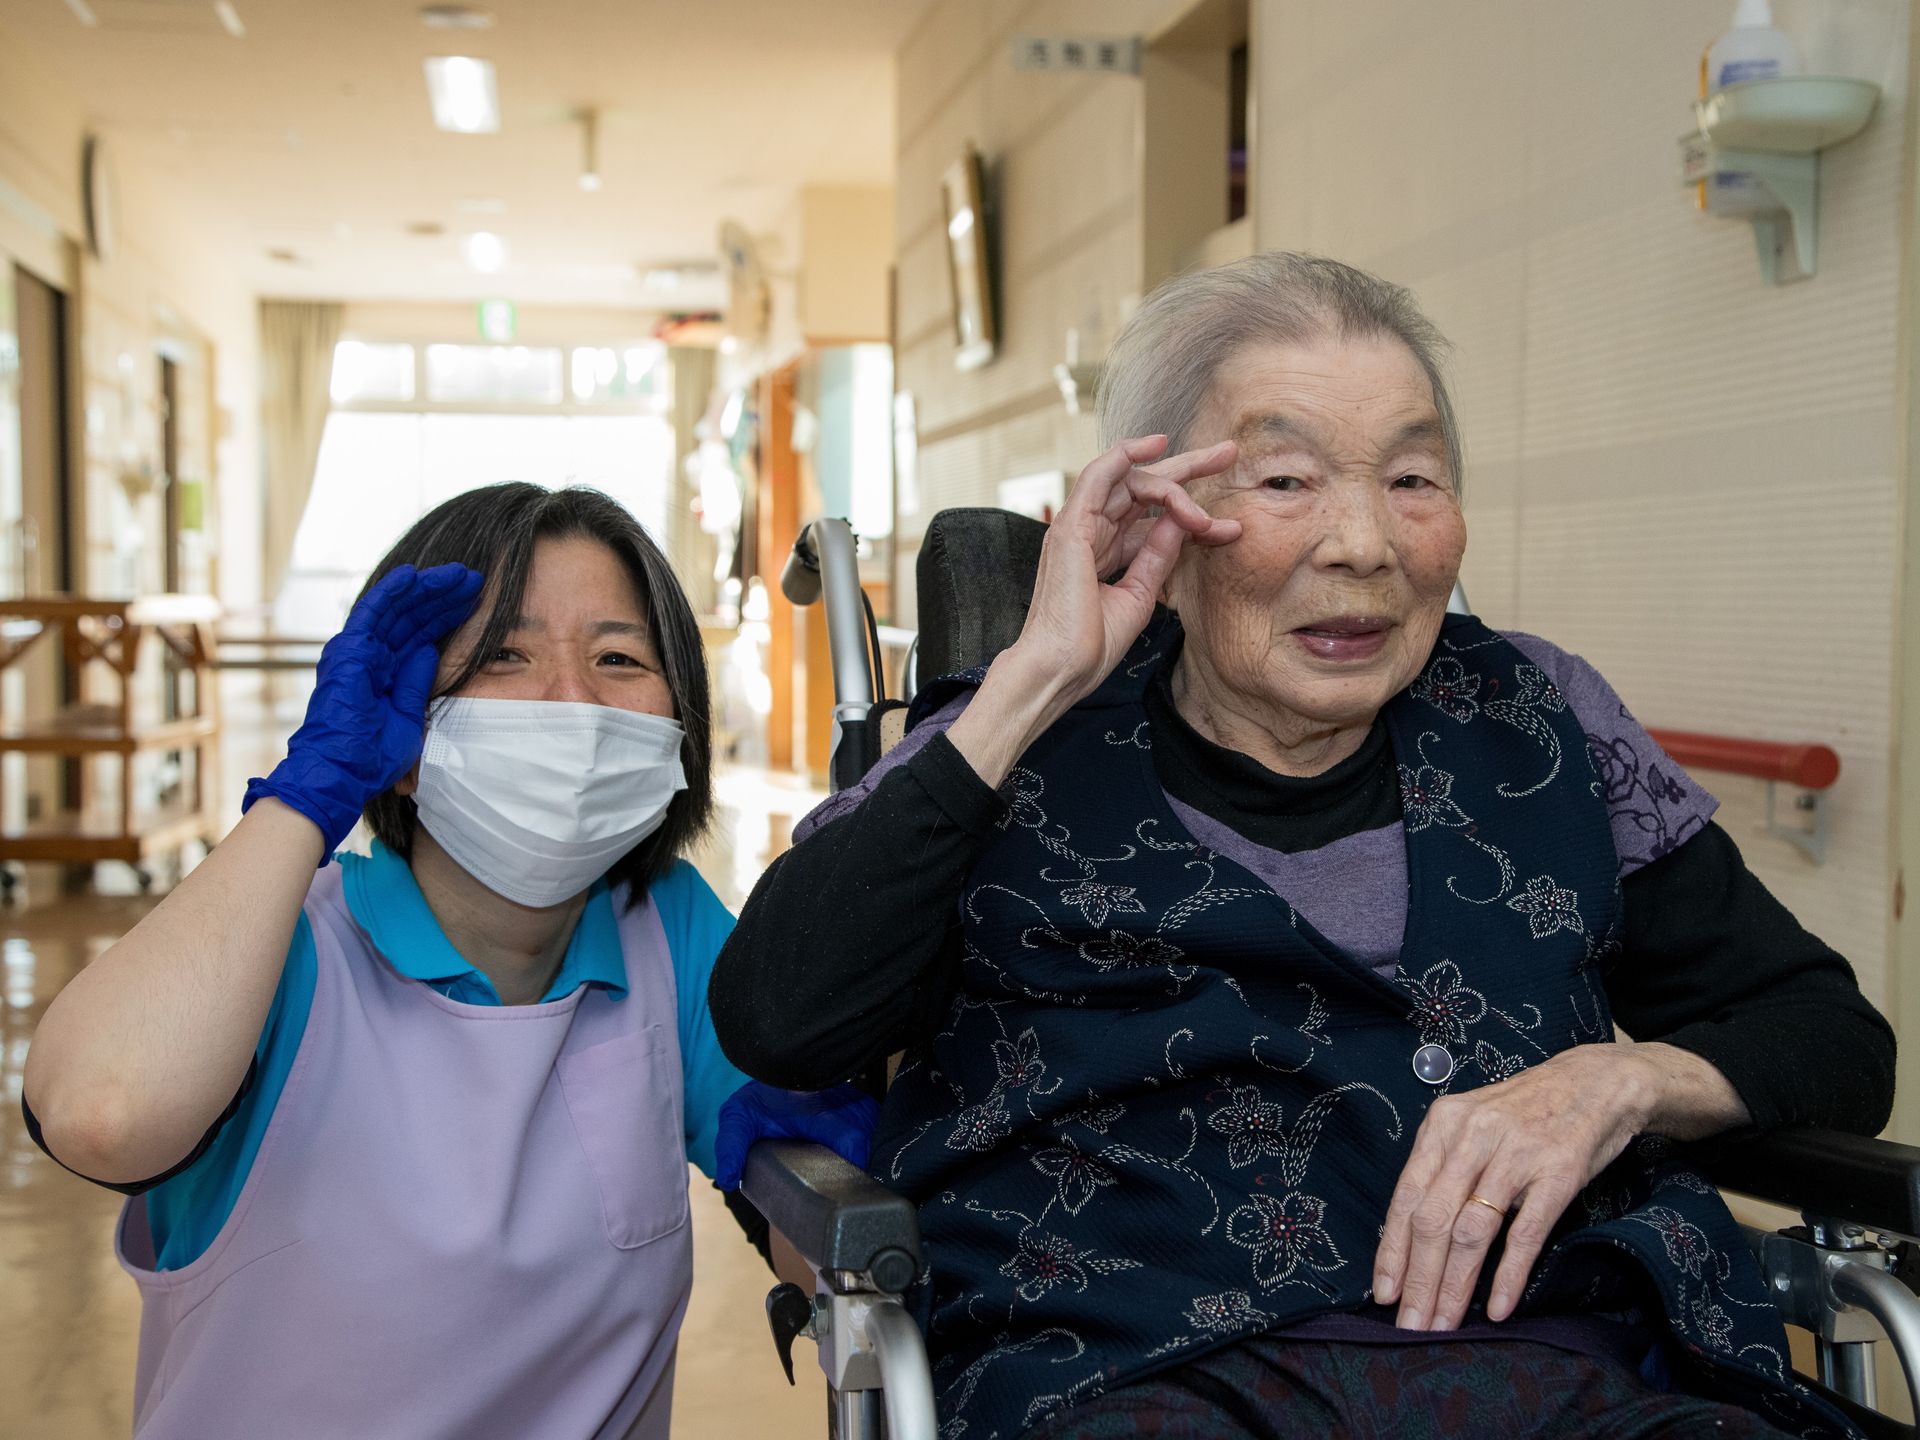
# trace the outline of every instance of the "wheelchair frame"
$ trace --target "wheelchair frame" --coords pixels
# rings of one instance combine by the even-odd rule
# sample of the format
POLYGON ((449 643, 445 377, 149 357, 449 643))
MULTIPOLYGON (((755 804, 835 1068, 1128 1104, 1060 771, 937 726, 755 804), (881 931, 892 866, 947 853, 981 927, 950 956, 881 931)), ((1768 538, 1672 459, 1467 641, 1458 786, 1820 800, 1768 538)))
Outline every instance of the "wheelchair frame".
MULTIPOLYGON (((1884 1335, 1895 1348, 1916 1414, 1920 1409, 1920 1186, 1920 1148, 1830 1131, 1802 1128, 1726 1145, 1695 1157, 1697 1168, 1719 1188, 1800 1211, 1803 1223, 1773 1233, 1743 1225, 1784 1322, 1812 1332, 1818 1386, 1871 1437, 1915 1437, 1920 1431, 1878 1413, 1873 1347, 1884 1335)), ((900 1299, 923 1264, 915 1207, 823 1147, 788 1141, 762 1141, 748 1155, 742 1191, 811 1267, 814 1293, 781 1284, 767 1298, 769 1322, 791 1379, 790 1346, 798 1335, 814 1338, 828 1383, 834 1435, 848 1440, 935 1440, 938 1425, 925 1342, 900 1299)), ((798 606, 823 598, 836 687, 831 774, 835 791, 857 782, 880 754, 874 675, 851 526, 830 517, 804 527, 782 576, 783 592, 798 606)), ((939 512, 930 523, 922 555, 922 589, 937 533, 993 521, 992 546, 1010 523, 1005 511, 964 509, 939 512)), ((984 662, 987 654, 940 658, 942 671, 984 662)))

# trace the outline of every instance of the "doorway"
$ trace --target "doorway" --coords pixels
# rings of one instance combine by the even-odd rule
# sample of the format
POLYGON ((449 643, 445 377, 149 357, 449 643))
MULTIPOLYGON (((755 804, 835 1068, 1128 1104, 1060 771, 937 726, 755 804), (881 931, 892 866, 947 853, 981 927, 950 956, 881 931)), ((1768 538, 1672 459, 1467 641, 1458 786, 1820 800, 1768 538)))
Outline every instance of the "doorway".
MULTIPOLYGON (((17 442, 10 473, 0 503, 6 522, 0 541, 7 596, 42 595, 71 589, 71 432, 67 296, 24 266, 14 265, 3 287, 11 307, 17 359, 14 395, 17 442)), ((4 708, 9 721, 30 727, 47 726, 77 693, 58 646, 43 641, 13 666, 4 708)), ((8 797, 19 796, 19 812, 7 817, 9 825, 36 820, 78 800, 77 766, 53 757, 9 755, 8 797)))

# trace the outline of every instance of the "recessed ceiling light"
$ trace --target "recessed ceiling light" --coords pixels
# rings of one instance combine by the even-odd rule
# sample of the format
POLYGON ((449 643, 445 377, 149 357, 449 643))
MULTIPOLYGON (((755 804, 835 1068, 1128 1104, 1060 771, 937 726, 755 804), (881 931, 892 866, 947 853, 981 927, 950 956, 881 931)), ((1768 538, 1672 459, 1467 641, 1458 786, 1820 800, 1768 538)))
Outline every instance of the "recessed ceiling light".
POLYGON ((494 67, 492 61, 466 56, 439 56, 425 58, 424 65, 435 124, 441 129, 459 133, 493 133, 499 130, 499 106, 494 67))
POLYGON ((508 251, 505 241, 497 234, 482 231, 468 235, 463 242, 463 250, 468 264, 476 271, 488 274, 496 273, 504 269, 508 258, 508 251))
POLYGON ((465 5, 451 4, 431 4, 420 7, 419 18, 430 28, 476 30, 492 28, 496 19, 490 12, 465 5))

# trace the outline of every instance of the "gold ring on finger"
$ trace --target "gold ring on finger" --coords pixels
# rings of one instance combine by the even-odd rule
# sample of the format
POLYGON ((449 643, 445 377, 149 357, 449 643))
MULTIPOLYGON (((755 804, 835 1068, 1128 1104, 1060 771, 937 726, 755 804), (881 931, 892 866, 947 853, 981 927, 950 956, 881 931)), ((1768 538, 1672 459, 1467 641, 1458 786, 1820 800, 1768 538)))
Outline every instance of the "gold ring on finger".
POLYGON ((1477 1194, 1470 1194, 1467 1202, 1481 1205, 1504 1217, 1507 1212, 1505 1207, 1496 1204, 1477 1194))

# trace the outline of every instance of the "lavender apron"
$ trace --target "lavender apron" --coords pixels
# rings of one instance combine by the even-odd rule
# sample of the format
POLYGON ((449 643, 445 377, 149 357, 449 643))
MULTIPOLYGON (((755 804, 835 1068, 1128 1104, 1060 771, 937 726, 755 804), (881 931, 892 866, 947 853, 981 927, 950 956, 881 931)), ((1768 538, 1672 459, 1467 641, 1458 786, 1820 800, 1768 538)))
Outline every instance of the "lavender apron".
POLYGON ((144 1306, 134 1402, 138 1440, 412 1437, 663 1437, 668 1434, 675 1340, 691 1286, 691 1251, 675 985, 662 927, 651 901, 628 910, 624 890, 614 893, 629 989, 623 1001, 591 986, 551 1003, 503 1008, 460 1004, 390 968, 348 912, 338 866, 318 875, 304 907, 317 946, 318 982, 300 1050, 235 1210, 208 1250, 185 1268, 157 1273, 142 1199, 125 1206, 117 1238, 120 1261, 142 1288, 144 1306))

